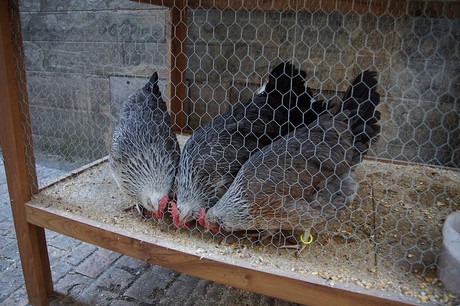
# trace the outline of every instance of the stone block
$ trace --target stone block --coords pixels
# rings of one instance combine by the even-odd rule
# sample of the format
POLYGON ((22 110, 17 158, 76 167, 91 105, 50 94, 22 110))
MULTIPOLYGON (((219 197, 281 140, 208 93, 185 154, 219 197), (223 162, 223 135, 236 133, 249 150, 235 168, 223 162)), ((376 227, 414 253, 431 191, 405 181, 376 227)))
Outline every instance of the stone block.
POLYGON ((129 287, 124 294, 125 297, 129 297, 134 298, 144 303, 151 304, 155 304, 158 300, 158 296, 162 296, 171 283, 175 278, 177 276, 176 273, 168 269, 156 266, 152 266, 150 270, 146 272, 129 287), (156 279, 153 283, 152 279, 156 279))
MULTIPOLYGON (((42 165, 37 165, 36 163, 36 171, 38 182, 38 186, 41 188, 46 186, 51 183, 55 182, 58 179, 66 174, 67 174, 67 172, 56 169, 45 167, 42 165)), ((37 158, 35 162, 40 162, 37 158)))
POLYGON ((93 283, 79 294, 78 299, 79 303, 86 305, 92 305, 105 306, 112 305, 112 301, 118 298, 119 296, 118 294, 113 292, 102 289, 100 289, 97 285, 93 283))
POLYGON ((39 74, 31 74, 29 89, 31 122, 33 133, 37 135, 35 146, 39 151, 62 156, 77 157, 81 159, 91 160, 95 158, 99 158, 106 154, 109 140, 109 129, 112 118, 108 112, 109 106, 109 81, 103 78, 87 77, 80 75, 70 74, 65 77, 58 77, 39 74))
POLYGON ((149 4, 123 0, 101 1, 85 1, 73 0, 69 1, 61 0, 50 0, 44 1, 24 0, 20 2, 20 10, 28 12, 31 11, 58 11, 103 10, 131 9, 148 10, 156 10, 160 8, 159 6, 149 4))
POLYGON ((81 244, 82 242, 74 238, 67 236, 63 235, 59 235, 54 238, 48 241, 48 245, 54 246, 55 247, 59 249, 67 251, 72 250, 81 244))
POLYGON ((32 105, 38 105, 51 108, 82 110, 88 110, 87 87, 88 83, 87 78, 82 76, 69 74, 65 75, 53 75, 47 74, 27 73, 27 87, 29 102, 32 105))
POLYGON ((97 247, 87 243, 81 243, 70 253, 63 258, 64 261, 74 266, 79 264, 89 256, 94 253, 97 249, 97 247))
POLYGON ((101 274, 104 271, 117 259, 122 255, 108 250, 103 249, 99 249, 93 253, 83 261, 83 263, 76 267, 75 272, 86 276, 91 278, 95 278, 101 274))
POLYGON ((198 279, 195 288, 193 292, 193 297, 199 300, 204 300, 204 299, 209 288, 211 288, 214 283, 210 281, 203 279, 198 279))
POLYGON ((0 301, 3 305, 8 306, 6 305, 17 306, 26 306, 30 305, 28 301, 27 294, 25 287, 25 285, 23 285, 20 287, 11 294, 6 298, 5 297, 4 301, 0 295, 0 301))
POLYGON ((12 243, 5 245, 0 248, 0 257, 1 257, 8 260, 13 260, 19 256, 19 253, 17 243, 12 243))
POLYGON ((112 301, 110 305, 113 306, 138 306, 139 304, 135 302, 131 301, 129 301, 121 299, 117 299, 117 300, 112 301))
POLYGON ((57 258, 52 258, 50 264, 53 282, 57 281, 66 275, 71 271, 73 267, 69 264, 64 261, 61 260, 61 256, 57 258))
POLYGON ((165 24, 166 10, 117 10, 116 12, 108 10, 95 10, 91 11, 73 10, 69 9, 61 12, 51 11, 43 11, 39 13, 22 13, 23 40, 28 41, 48 41, 69 42, 79 42, 85 44, 89 42, 112 42, 161 43, 165 43, 165 24))
MULTIPOLYGON (((227 290, 223 290, 223 295, 222 300, 230 300, 236 305, 260 305, 261 295, 246 291, 234 288, 230 288, 227 290)), ((223 284, 222 287, 224 287, 223 284)))
POLYGON ((167 290, 161 302, 165 304, 176 303, 181 303, 185 306, 187 300, 190 298, 194 291, 199 280, 197 278, 184 274, 180 274, 177 278, 171 285, 167 290))
POLYGON ((190 84, 189 91, 189 99, 187 100, 186 109, 189 115, 188 120, 188 125, 194 129, 195 128, 207 124, 214 117, 218 114, 223 113, 229 110, 231 102, 228 98, 228 91, 227 84, 205 83, 198 83, 194 82, 190 84))
POLYGON ((90 136, 86 136, 82 138, 60 138, 53 136, 42 136, 39 134, 34 134, 34 152, 39 159, 46 160, 48 165, 67 171, 80 167, 90 162, 103 157, 107 155, 107 145, 100 139, 96 139, 90 136))
POLYGON ((64 256, 69 253, 70 250, 65 250, 55 247, 49 244, 48 249, 49 258, 52 259, 60 258, 64 256))
MULTIPOLYGON (((12 269, 13 264, 13 260, 12 259, 0 258, 0 271, 5 271, 9 269, 12 269)), ((8 237, 6 237, 2 235, 0 235, 0 242, 2 246, 5 246, 15 242, 15 240, 8 237)))
POLYGON ((77 296, 89 285, 92 280, 91 278, 79 274, 73 273, 69 273, 55 283, 53 288, 55 292, 65 296, 77 296))
POLYGON ((96 280, 95 285, 100 288, 116 293, 124 292, 124 290, 135 280, 136 276, 125 270, 115 267, 111 267, 106 271, 96 280))
POLYGON ((230 290, 230 287, 224 286, 217 283, 210 283, 207 289, 206 293, 205 298, 207 301, 216 303, 221 300, 223 296, 225 291, 230 290), (226 290, 223 288, 227 287, 226 290))
POLYGON ((166 53, 164 43, 108 42, 86 42, 88 43, 74 42, 44 41, 23 41, 26 64, 26 69, 30 71, 44 71, 51 72, 55 74, 68 73, 74 74, 80 73, 86 76, 89 74, 106 77, 113 75, 147 75, 151 70, 153 66, 164 66, 166 53))
POLYGON ((48 241, 52 239, 53 239, 59 235, 62 235, 54 231, 47 229, 45 229, 45 233, 47 241, 48 241))
POLYGON ((3 299, 10 295, 23 285, 24 283, 23 277, 21 269, 10 269, 12 268, 5 270, 0 272, 0 299, 3 299))
POLYGON ((151 265, 150 264, 140 260, 127 256, 123 256, 115 262, 114 266, 127 271, 131 273, 131 274, 138 275, 142 273, 151 267, 151 265))
MULTIPOLYGON (((150 76, 153 70, 159 70, 155 67, 160 67, 164 66, 167 60, 167 52, 166 43, 141 43, 134 42, 130 43, 119 43, 117 47, 121 57, 121 63, 120 67, 116 67, 113 74, 137 76, 147 75, 150 76)), ((166 74, 162 74, 160 78, 165 78, 166 74)))
MULTIPOLYGON (((31 105, 30 107, 32 131, 40 135, 58 138, 65 138, 70 140, 72 138, 87 138, 91 135, 92 127, 90 123, 90 114, 87 112, 79 110, 71 110, 51 108, 44 106, 39 106, 31 105)), ((60 150, 62 153, 64 150, 60 150)))
POLYGON ((2 184, 0 184, 0 196, 5 198, 5 201, 9 201, 9 198, 8 187, 6 183, 2 184))

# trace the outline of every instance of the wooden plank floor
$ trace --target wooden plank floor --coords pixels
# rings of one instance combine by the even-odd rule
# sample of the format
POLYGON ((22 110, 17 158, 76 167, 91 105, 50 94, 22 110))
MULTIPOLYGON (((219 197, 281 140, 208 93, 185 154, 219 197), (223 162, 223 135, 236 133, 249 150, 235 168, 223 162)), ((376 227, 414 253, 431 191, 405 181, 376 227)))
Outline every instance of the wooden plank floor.
MULTIPOLYGON (((382 305, 403 304, 389 298, 388 293, 386 298, 376 297, 361 289, 349 284, 342 286, 338 283, 334 288, 323 284, 310 276, 293 273, 286 269, 279 269, 259 267, 255 268, 248 262, 233 258, 229 259, 220 257, 216 258, 213 254, 199 254, 185 250, 173 242, 168 244, 159 236, 146 235, 142 233, 142 227, 140 223, 138 229, 134 224, 126 229, 125 221, 121 220, 118 225, 105 223, 75 214, 72 210, 54 206, 54 201, 69 201, 70 207, 80 207, 85 210, 90 208, 79 202, 78 197, 84 197, 96 206, 101 205, 99 200, 111 197, 117 199, 118 195, 105 190, 105 184, 111 184, 111 180, 99 181, 98 177, 93 175, 98 171, 99 163, 104 163, 103 159, 70 175, 71 179, 64 179, 63 183, 72 185, 74 180, 86 171, 95 171, 94 174, 88 174, 92 183, 100 186, 98 199, 94 199, 94 195, 80 186, 70 186, 62 187, 73 195, 59 195, 60 182, 42 194, 49 194, 49 199, 41 196, 29 202, 26 206, 27 218, 28 222, 75 238, 96 245, 140 259, 155 265, 159 265, 183 273, 247 290, 299 303, 307 303, 311 305, 322 305, 330 303, 345 305, 352 305, 358 303, 382 305), (78 188, 74 192, 72 188, 78 188)), ((110 210, 115 208, 103 204, 103 209, 108 211, 111 217, 110 210)), ((93 212, 100 217, 106 212, 97 213, 93 212)))

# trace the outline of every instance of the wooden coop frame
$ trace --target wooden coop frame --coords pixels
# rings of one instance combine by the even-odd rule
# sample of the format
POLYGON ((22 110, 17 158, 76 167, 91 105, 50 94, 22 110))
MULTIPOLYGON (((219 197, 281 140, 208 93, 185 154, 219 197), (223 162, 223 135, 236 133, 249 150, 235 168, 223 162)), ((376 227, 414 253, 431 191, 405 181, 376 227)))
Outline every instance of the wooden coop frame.
MULTIPOLYGON (((23 54, 19 22, 10 22, 19 19, 19 6, 17 0, 0 1, 0 23, 1 27, 0 44, 0 133, 8 186, 19 250, 29 302, 33 305, 46 305, 53 287, 44 228, 111 250, 183 273, 294 302, 315 305, 335 304, 340 305, 404 305, 404 302, 363 292, 358 292, 305 281, 288 274, 284 275, 258 270, 249 266, 241 266, 187 253, 165 246, 156 238, 147 241, 121 229, 50 208, 38 207, 32 200, 32 195, 38 192, 28 110, 27 100, 25 84, 16 80, 25 80, 24 63, 17 63, 17 54, 23 54)), ((165 6, 169 9, 168 38, 169 57, 167 63, 169 74, 169 94, 175 130, 183 130, 186 124, 182 104, 186 96, 186 52, 187 8, 218 8, 276 10, 291 10, 356 12, 360 13, 371 12, 377 15, 389 14, 396 15, 408 12, 430 16, 444 15, 448 18, 459 18, 460 6, 459 2, 395 0, 391 1, 333 0, 315 0, 311 1, 293 0, 279 1, 187 0, 140 0, 142 2, 165 6)), ((69 174, 74 175, 86 170, 89 166, 69 174)))

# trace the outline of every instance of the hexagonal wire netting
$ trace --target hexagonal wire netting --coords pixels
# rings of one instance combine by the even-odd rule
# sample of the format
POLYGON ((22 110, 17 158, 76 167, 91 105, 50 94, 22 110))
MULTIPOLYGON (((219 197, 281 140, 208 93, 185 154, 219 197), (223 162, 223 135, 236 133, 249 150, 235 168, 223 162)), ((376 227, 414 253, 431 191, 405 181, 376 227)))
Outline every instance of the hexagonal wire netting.
MULTIPOLYGON (((266 265, 320 277, 330 285, 342 282, 414 296, 423 301, 447 301, 452 298, 437 280, 437 265, 442 245, 442 224, 449 214, 460 209, 459 169, 460 164, 459 91, 460 20, 452 17, 447 3, 440 2, 444 10, 422 6, 380 7, 375 3, 364 5, 358 1, 334 6, 266 7, 266 3, 248 8, 225 7, 220 0, 218 9, 197 5, 188 10, 186 22, 186 90, 184 98, 169 77, 168 63, 175 61, 169 50, 168 11, 164 7, 127 1, 81 1, 62 6, 60 0, 40 2, 25 0, 20 4, 23 48, 26 76, 27 93, 35 158, 38 164, 67 171, 108 155, 112 141, 112 134, 128 96, 144 87, 155 70, 159 75, 159 88, 166 104, 181 102, 177 125, 182 154, 175 186, 170 193, 170 202, 159 222, 140 207, 144 220, 137 211, 122 210, 133 203, 153 210, 157 207, 145 186, 128 197, 119 191, 106 163, 94 169, 84 182, 106 188, 116 206, 100 212, 96 206, 108 205, 99 193, 89 187, 70 189, 76 183, 70 180, 62 188, 61 205, 82 202, 73 211, 122 226, 137 228, 151 235, 178 231, 171 243, 184 244, 203 253, 247 259, 256 267, 266 265), (326 107, 320 100, 345 105, 342 99, 354 78, 366 70, 376 71, 378 84, 359 96, 358 84, 350 96, 368 102, 375 87, 380 96, 380 136, 370 146, 366 159, 360 162, 357 140, 362 133, 362 125, 352 124, 373 117, 361 109, 358 116, 334 114, 331 110, 317 121, 318 113, 310 114, 310 126, 292 103, 305 103, 303 80, 310 91, 314 107, 326 107), (278 75, 272 92, 260 87, 269 80, 270 72, 286 60, 305 71, 300 81, 285 71, 278 75), (300 234, 314 240, 301 252, 283 246, 301 244, 300 234), (213 216, 207 210, 220 199, 224 202, 213 216), (191 132, 193 143, 182 149, 191 132), (172 219, 167 210, 180 211, 172 219), (351 202, 354 185, 358 191, 351 202), (335 131, 340 133, 339 141, 334 139, 335 131), (229 196, 232 182, 236 191, 229 196), (351 159, 349 154, 357 154, 358 159, 351 159), (222 227, 217 234, 213 225, 222 227)), ((151 142, 165 141, 148 133, 150 137, 139 137, 153 156, 156 152, 151 142)), ((156 83, 150 85, 141 97, 153 91, 156 83)), ((142 169, 146 161, 138 163, 137 171, 153 171, 142 169)), ((126 155, 119 158, 124 164, 133 156, 126 155)), ((134 126, 149 125, 138 118, 134 126)), ((134 140, 124 145, 139 147, 134 140)), ((120 182, 139 179, 138 175, 120 182)), ((134 133, 144 133, 140 126, 134 133)))

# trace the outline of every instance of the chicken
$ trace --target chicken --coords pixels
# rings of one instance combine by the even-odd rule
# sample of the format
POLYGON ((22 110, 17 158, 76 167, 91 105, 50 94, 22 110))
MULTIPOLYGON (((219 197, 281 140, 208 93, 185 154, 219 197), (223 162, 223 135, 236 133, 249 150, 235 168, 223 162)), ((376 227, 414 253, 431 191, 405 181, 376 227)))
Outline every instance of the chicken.
MULTIPOLYGON (((180 155, 180 149, 176 136, 171 129, 170 118, 166 105, 162 98, 158 83, 158 75, 156 71, 151 77, 148 83, 140 90, 130 95, 125 102, 116 127, 113 134, 109 157, 109 163, 114 177, 119 187, 126 193, 137 198, 143 208, 148 211, 153 218, 161 218, 164 210, 169 200, 178 166, 180 155)), ((141 208, 136 204, 137 209, 141 212, 141 208)))
POLYGON ((281 63, 272 70, 264 90, 257 94, 247 103, 237 102, 230 111, 222 115, 218 115, 208 124, 196 130, 186 144, 182 153, 176 182, 177 203, 171 202, 170 210, 176 227, 186 226, 188 222, 194 220, 202 209, 206 210, 214 205, 227 190, 241 167, 251 154, 272 142, 275 138, 286 134, 304 121, 310 122, 316 119, 318 112, 322 111, 323 105, 312 103, 312 92, 304 86, 306 73, 289 63, 281 63))
MULTIPOLYGON (((238 232, 255 230, 263 236, 271 236, 282 233, 299 241, 294 235, 299 232, 303 232, 303 241, 308 240, 312 228, 336 217, 338 211, 346 207, 353 199, 357 190, 357 184, 350 175, 355 166, 360 163, 369 148, 370 142, 378 136, 380 129, 378 122, 380 115, 376 108, 380 101, 380 96, 376 91, 377 81, 375 72, 365 71, 356 78, 343 97, 343 101, 331 102, 329 109, 319 116, 318 120, 306 126, 300 127, 286 136, 278 139, 255 154, 243 165, 229 189, 217 203, 205 213, 200 214, 199 223, 213 231, 238 232)), ((294 246, 299 250, 300 243, 294 246)))

